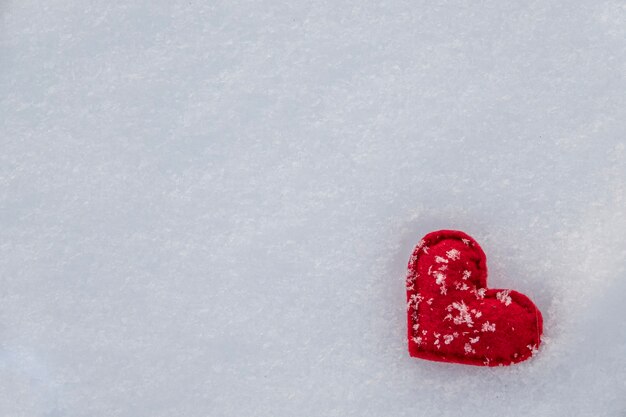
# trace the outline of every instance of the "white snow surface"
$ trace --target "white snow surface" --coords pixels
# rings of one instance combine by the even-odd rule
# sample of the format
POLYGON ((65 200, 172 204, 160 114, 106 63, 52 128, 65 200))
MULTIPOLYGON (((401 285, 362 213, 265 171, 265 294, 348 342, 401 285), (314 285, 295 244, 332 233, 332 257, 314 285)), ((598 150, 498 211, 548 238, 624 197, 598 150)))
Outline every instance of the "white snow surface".
POLYGON ((0 416, 217 416, 611 416, 626 416, 626 4, 622 1, 237 1, 151 1, 4 0, 0 10, 0 416), (434 363, 407 356, 404 276, 409 255, 424 233, 441 228, 461 229, 476 238, 488 255, 491 287, 516 289, 530 296, 544 313, 545 333, 542 348, 532 360, 504 369, 434 363))

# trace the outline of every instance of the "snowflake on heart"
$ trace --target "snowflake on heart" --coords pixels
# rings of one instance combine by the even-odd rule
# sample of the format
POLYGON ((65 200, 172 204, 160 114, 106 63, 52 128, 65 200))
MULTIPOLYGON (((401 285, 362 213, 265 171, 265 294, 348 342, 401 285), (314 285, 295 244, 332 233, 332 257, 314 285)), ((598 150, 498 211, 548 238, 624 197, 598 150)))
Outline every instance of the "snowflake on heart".
POLYGON ((530 358, 537 350, 541 341, 542 327, 542 314, 529 298, 515 290, 487 288, 487 270, 485 254, 474 239, 460 231, 442 230, 429 233, 417 245, 409 261, 406 281, 409 352, 411 356, 429 360, 486 366, 510 365, 530 358))

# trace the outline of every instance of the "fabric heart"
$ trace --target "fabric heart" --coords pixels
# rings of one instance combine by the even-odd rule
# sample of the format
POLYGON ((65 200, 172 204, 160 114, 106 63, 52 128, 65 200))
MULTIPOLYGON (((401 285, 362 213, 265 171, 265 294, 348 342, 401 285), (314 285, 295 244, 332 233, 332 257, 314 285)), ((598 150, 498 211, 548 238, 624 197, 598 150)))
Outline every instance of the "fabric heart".
POLYGON ((411 356, 429 360, 485 366, 508 365, 526 360, 538 350, 542 331, 542 315, 532 301, 524 295, 510 289, 487 289, 487 270, 485 254, 474 239, 460 231, 442 230, 427 234, 416 247, 409 261, 406 283, 407 288, 408 332, 409 352, 411 356))

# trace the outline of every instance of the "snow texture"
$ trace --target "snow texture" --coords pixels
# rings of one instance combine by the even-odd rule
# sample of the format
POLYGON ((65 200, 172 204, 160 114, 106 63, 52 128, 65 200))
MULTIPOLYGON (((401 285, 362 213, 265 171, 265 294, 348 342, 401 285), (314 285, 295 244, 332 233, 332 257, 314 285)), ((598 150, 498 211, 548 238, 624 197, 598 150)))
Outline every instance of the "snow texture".
POLYGON ((0 416, 227 416, 626 416, 626 71, 626 5, 621 1, 385 1, 152 1, 4 0, 0 10, 0 416), (517 366, 490 369, 410 359, 406 347, 405 267, 414 246, 425 233, 442 228, 463 230, 475 237, 487 254, 491 288, 513 288, 530 296, 545 315, 544 343, 534 358, 517 366))

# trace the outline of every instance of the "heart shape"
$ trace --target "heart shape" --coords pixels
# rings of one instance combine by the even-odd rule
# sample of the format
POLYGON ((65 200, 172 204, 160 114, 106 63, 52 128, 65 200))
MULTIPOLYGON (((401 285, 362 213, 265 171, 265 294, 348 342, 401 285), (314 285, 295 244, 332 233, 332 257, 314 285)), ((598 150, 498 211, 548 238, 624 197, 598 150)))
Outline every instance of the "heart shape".
POLYGON ((485 366, 511 365, 528 359, 535 353, 540 345, 543 324, 541 312, 527 296, 513 290, 487 288, 487 266, 484 252, 475 240, 463 232, 450 230, 442 230, 428 233, 416 247, 409 261, 406 281, 409 352, 411 356, 428 360, 485 366))

